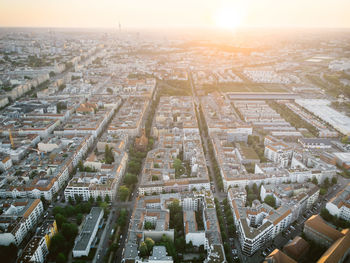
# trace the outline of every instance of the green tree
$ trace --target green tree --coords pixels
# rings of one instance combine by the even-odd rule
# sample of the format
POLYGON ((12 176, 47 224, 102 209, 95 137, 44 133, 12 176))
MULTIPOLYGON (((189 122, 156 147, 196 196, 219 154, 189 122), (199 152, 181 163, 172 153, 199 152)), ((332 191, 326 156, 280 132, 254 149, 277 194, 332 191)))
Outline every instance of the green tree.
POLYGON ((313 177, 311 182, 316 185, 318 185, 318 181, 316 177, 315 176, 313 177))
POLYGON ((99 195, 97 198, 97 202, 99 203, 102 202, 102 197, 99 195))
POLYGON ((253 189, 252 189, 254 193, 254 194, 258 195, 259 191, 258 193, 258 188, 256 183, 253 184, 253 189))
POLYGON ((99 205, 99 207, 103 209, 105 213, 106 213, 106 212, 108 205, 106 202, 100 202, 99 205))
POLYGON ((145 257, 149 255, 148 253, 148 249, 146 243, 144 242, 143 241, 140 245, 139 249, 140 253, 141 258, 142 257, 145 257))
POLYGON ((332 182, 332 186, 333 185, 337 184, 337 178, 335 177, 333 177, 331 181, 332 182))
POLYGON ((174 228, 177 231, 183 231, 183 213, 182 208, 180 205, 180 204, 179 200, 175 199, 168 207, 170 211, 170 228, 174 228))
POLYGON ((115 252, 116 251, 118 250, 118 244, 115 242, 114 242, 111 247, 111 250, 115 252))
POLYGON ((107 194, 104 199, 105 202, 108 203, 110 202, 110 198, 108 194, 107 194))
POLYGON ((111 147, 110 149, 107 143, 105 147, 105 151, 104 155, 106 164, 112 164, 114 161, 113 149, 111 147))
POLYGON ((148 230, 153 229, 153 224, 151 222, 147 221, 146 223, 145 221, 144 228, 148 230))
POLYGON ((173 166, 175 170, 179 170, 182 166, 182 161, 180 159, 176 158, 174 161, 173 166))
POLYGON ((61 231, 64 237, 69 241, 73 241, 78 233, 78 228, 76 224, 72 223, 63 223, 62 226, 61 231))
POLYGON ((128 172, 132 173, 133 174, 137 174, 137 175, 139 174, 142 167, 142 164, 140 162, 136 161, 133 161, 133 160, 129 162, 128 165, 128 172))
POLYGON ((80 170, 78 171, 83 171, 84 170, 84 166, 82 161, 80 160, 77 165, 77 168, 80 170))
POLYGON ((91 204, 93 204, 95 201, 94 197, 92 196, 90 196, 88 202, 91 204))
POLYGON ((89 213, 91 209, 92 204, 88 202, 85 202, 81 204, 81 212, 84 213, 89 213))
POLYGON ((138 181, 138 179, 136 175, 135 174, 127 173, 124 178, 124 183, 129 186, 130 186, 137 183, 138 181))
POLYGON ((55 221, 56 219, 57 227, 60 229, 62 225, 62 224, 66 222, 66 217, 61 214, 60 215, 59 213, 55 215, 55 221))
POLYGON ((147 246, 148 252, 149 253, 151 252, 153 247, 155 244, 155 242, 149 237, 147 237, 144 242, 145 242, 147 246))
POLYGON ((324 188, 320 188, 320 195, 325 195, 327 192, 328 191, 324 188))
POLYGON ((66 241, 64 237, 61 233, 56 233, 52 238, 50 242, 50 245, 49 250, 52 257, 55 258, 60 252, 65 250, 66 241))
POLYGON ((83 215, 82 213, 78 213, 76 217, 77 224, 80 225, 82 223, 83 215))
POLYGON ((349 137, 347 136, 343 136, 341 140, 341 142, 345 144, 349 143, 349 137))
POLYGON ((117 220, 117 224, 122 227, 125 226, 126 222, 127 212, 125 208, 122 208, 120 211, 119 216, 117 220))
POLYGON ((65 211, 64 208, 63 208, 59 206, 55 206, 53 209, 53 213, 55 217, 57 214, 65 215, 65 211))
POLYGON ((69 195, 68 200, 69 204, 73 205, 74 203, 74 199, 70 196, 69 195))
POLYGON ((264 202, 272 207, 275 207, 276 205, 276 201, 275 197, 271 195, 267 195, 264 200, 264 202))
POLYGON ((179 253, 184 253, 185 251, 186 242, 184 238, 185 237, 179 237, 175 239, 175 245, 176 249, 178 252, 179 253))
POLYGON ((331 222, 333 220, 333 216, 329 213, 328 209, 324 208, 322 209, 320 214, 323 219, 329 222, 331 222))
POLYGON ((69 205, 64 208, 65 210, 65 215, 68 217, 74 216, 76 213, 76 207, 71 205, 69 205))
POLYGON ((66 261, 66 257, 63 253, 59 253, 56 258, 56 262, 59 263, 65 263, 66 261))
POLYGON ((109 94, 113 94, 113 90, 109 87, 108 86, 107 91, 109 94))
POLYGON ((130 192, 129 188, 128 188, 125 186, 120 186, 119 190, 119 194, 120 198, 122 201, 126 201, 126 200, 129 196, 130 192))
POLYGON ((323 183, 324 187, 327 189, 329 186, 329 181, 328 177, 326 178, 325 179, 323 183))

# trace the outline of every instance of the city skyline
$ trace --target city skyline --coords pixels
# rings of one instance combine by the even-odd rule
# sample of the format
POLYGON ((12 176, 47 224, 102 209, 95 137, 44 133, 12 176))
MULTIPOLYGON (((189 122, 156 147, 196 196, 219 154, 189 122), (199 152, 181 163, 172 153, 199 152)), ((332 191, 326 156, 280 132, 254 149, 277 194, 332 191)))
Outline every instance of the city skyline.
POLYGON ((259 263, 350 262, 350 17, 350 0, 130 0, 126 1, 116 0, 0 0, 0 245, 1 263, 55 262, 60 263, 259 263))
POLYGON ((84 27, 111 28, 118 27, 119 20, 125 28, 164 28, 168 27, 183 28, 213 28, 230 29, 253 27, 291 27, 346 28, 350 27, 350 19, 347 15, 350 11, 350 2, 345 0, 332 1, 328 0, 318 1, 314 0, 304 1, 299 0, 289 1, 264 0, 260 1, 252 0, 247 1, 237 0, 230 1, 226 0, 218 1, 207 0, 203 1, 194 0, 189 2, 182 0, 176 2, 153 0, 145 2, 137 0, 122 2, 107 0, 98 1, 89 0, 85 1, 79 0, 73 2, 65 0, 61 1, 45 1, 41 0, 29 1, 20 0, 16 1, 2 0, 0 4, 1 8, 0 15, 0 27, 66 27, 79 28, 84 27))

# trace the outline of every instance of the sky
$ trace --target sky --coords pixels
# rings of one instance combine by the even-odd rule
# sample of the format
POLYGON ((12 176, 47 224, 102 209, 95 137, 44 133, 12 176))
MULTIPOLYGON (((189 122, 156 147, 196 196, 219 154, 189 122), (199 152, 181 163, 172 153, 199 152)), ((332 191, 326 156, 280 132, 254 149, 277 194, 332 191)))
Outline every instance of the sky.
POLYGON ((350 28, 350 0, 0 0, 0 27, 77 27, 110 28, 117 27, 119 20, 123 28, 162 28, 173 27, 180 28, 185 27, 192 28, 201 27, 234 29, 240 27, 305 27, 350 28))

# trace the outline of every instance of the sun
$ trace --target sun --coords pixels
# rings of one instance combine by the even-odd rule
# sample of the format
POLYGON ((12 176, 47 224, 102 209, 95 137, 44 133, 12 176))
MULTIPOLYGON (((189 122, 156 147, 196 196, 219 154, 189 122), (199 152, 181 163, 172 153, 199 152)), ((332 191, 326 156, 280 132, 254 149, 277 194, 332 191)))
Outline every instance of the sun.
POLYGON ((213 17, 214 18, 214 22, 216 26, 221 28, 233 30, 240 26, 242 22, 243 18, 244 10, 237 6, 227 5, 223 5, 225 6, 220 7, 215 13, 213 17))

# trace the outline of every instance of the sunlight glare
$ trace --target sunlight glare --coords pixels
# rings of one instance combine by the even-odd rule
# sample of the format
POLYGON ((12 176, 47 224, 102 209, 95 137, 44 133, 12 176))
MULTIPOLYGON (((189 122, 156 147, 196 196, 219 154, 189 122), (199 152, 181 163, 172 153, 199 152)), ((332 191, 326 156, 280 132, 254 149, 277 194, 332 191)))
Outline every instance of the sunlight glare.
POLYGON ((216 26, 221 28, 233 30, 240 26, 244 17, 244 7, 237 4, 235 5, 226 3, 219 7, 217 11, 215 12, 214 17, 214 21, 216 26))

